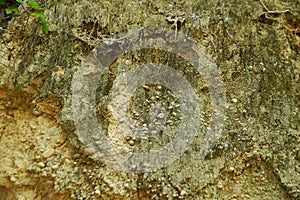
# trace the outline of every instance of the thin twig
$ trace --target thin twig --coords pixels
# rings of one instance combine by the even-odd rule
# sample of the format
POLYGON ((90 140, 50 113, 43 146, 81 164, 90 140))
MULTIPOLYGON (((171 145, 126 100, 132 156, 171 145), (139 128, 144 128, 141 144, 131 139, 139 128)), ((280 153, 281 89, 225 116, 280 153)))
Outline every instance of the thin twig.
POLYGON ((270 11, 263 2, 262 0, 259 0, 262 5, 267 12, 271 12, 270 11))
POLYGON ((278 14, 283 13, 290 12, 290 10, 277 11, 273 11, 269 10, 263 2, 262 0, 259 0, 263 7, 263 8, 267 11, 262 13, 265 14, 278 14))
POLYGON ((261 14, 279 14, 283 13, 290 12, 290 10, 285 10, 281 11, 272 11, 264 12, 261 14))

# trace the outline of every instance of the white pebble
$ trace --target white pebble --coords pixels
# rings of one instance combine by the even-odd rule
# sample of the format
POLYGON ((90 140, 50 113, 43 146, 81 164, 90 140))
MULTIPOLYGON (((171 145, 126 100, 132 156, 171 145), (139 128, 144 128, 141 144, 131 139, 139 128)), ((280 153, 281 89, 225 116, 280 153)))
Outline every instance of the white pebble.
POLYGON ((43 158, 47 158, 51 157, 54 153, 54 149, 52 148, 50 148, 46 150, 42 155, 43 158))

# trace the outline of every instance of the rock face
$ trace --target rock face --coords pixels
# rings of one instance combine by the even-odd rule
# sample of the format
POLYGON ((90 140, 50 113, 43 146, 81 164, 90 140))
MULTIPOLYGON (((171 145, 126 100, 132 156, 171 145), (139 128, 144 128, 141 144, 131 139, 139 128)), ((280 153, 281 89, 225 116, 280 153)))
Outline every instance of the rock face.
MULTIPOLYGON (((300 20, 299 1, 293 0, 284 2, 254 1, 177 1, 171 4, 165 2, 143 1, 56 1, 50 0, 43 6, 50 22, 49 34, 45 36, 37 26, 37 21, 25 11, 19 16, 13 17, 0 31, 0 46, 0 199, 300 199, 300 194, 300 55, 300 20), (202 114, 201 129, 184 154, 168 166, 153 172, 138 173, 118 171, 101 158, 101 149, 107 148, 100 142, 95 150, 85 148, 77 132, 72 111, 72 84, 74 84, 74 74, 83 67, 82 62, 99 43, 116 41, 107 39, 117 34, 143 27, 156 27, 168 29, 187 35, 195 41, 211 56, 212 62, 216 64, 223 82, 227 100, 226 106, 226 118, 221 135, 205 157, 199 157, 199 150, 204 140, 207 127, 213 120, 212 92, 204 79, 191 64, 178 55, 155 49, 141 49, 121 55, 113 62, 101 76, 97 92, 95 115, 112 144, 128 152, 148 152, 162 148, 176 136, 176 128, 183 118, 180 108, 180 102, 170 89, 160 84, 146 84, 135 90, 129 100, 128 115, 146 131, 140 133, 140 139, 117 129, 123 121, 111 114, 113 107, 111 95, 118 78, 140 64, 151 63, 167 64, 178 72, 195 88, 202 114), (152 130, 155 123, 161 125, 165 123, 165 128, 162 132, 146 132, 152 130)), ((92 142, 98 138, 90 137, 92 142)), ((122 89, 122 84, 117 88, 122 89)))

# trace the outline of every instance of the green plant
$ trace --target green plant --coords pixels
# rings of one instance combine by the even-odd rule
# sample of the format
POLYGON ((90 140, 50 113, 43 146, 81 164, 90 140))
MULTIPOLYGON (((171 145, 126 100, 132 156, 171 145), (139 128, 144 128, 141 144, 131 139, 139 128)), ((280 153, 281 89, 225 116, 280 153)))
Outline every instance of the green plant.
POLYGON ((48 25, 49 27, 49 22, 46 18, 48 17, 44 14, 39 12, 33 12, 32 15, 38 17, 39 19, 39 27, 41 27, 42 28, 44 33, 47 34, 48 34, 48 28, 49 30, 48 25))
MULTIPOLYGON (((42 28, 42 29, 45 34, 48 34, 49 24, 49 22, 46 15, 42 13, 43 7, 40 6, 37 2, 33 1, 27 1, 26 3, 32 10, 31 14, 39 19, 38 27, 42 28)), ((5 10, 6 14, 11 15, 13 14, 18 15, 20 14, 19 8, 18 8, 23 2, 23 0, 0 0, 0 6, 6 7, 5 8, 5 10)))

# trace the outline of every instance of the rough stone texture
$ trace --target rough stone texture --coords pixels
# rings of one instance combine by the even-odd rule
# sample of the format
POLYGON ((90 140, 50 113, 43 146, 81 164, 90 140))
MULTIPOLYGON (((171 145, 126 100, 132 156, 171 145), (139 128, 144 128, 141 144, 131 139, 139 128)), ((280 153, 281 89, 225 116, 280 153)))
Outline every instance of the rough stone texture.
POLYGON ((238 0, 226 1, 176 1, 171 4, 161 1, 56 1, 48 0, 45 5, 45 12, 51 23, 49 33, 46 37, 36 26, 36 20, 26 12, 12 19, 1 33, 0 56, 0 199, 200 199, 300 199, 300 193, 300 58, 300 4, 298 0, 278 1, 247 1, 238 0), (118 172, 98 161, 93 160, 83 148, 77 138, 75 128, 71 115, 71 91, 72 75, 80 66, 81 62, 99 42, 118 33, 141 27, 158 27, 171 28, 172 24, 168 23, 166 16, 157 14, 159 10, 184 13, 185 23, 179 30, 195 39, 211 54, 221 73, 227 94, 228 103, 227 118, 222 136, 210 155, 203 161, 197 157, 197 151, 201 138, 196 138, 191 147, 182 157, 166 168, 150 174, 138 174, 118 172), (264 5, 272 12, 267 13, 264 5))

